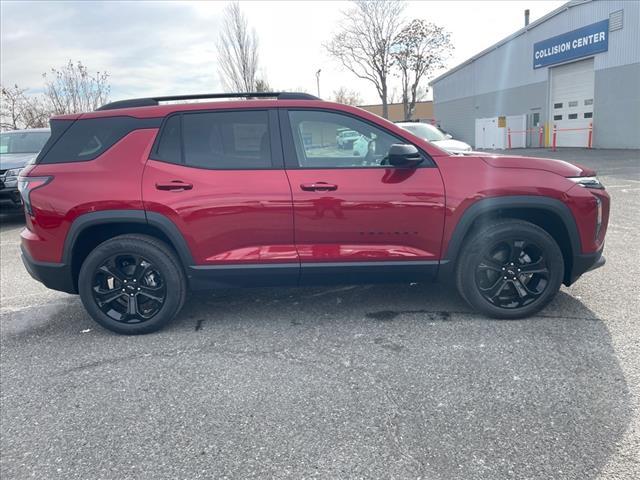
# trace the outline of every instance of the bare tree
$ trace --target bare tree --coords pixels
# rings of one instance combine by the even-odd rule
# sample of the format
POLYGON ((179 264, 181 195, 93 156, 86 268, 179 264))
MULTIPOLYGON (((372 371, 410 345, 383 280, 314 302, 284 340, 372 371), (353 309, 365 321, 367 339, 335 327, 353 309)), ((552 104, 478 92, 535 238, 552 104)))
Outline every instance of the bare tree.
POLYGON ((255 80, 255 92, 271 92, 271 88, 267 80, 263 78, 260 78, 255 80))
POLYGON ((383 116, 388 119, 388 79, 392 65, 391 48, 393 40, 399 32, 402 21, 402 15, 405 6, 400 0, 375 1, 357 0, 351 8, 343 12, 343 18, 338 32, 329 43, 324 45, 328 53, 337 60, 347 69, 358 77, 373 83, 382 102, 383 108, 383 116))
POLYGON ((28 94, 28 90, 17 86, 9 87, 1 86, 0 126, 3 130, 10 129, 46 127, 51 116, 56 115, 91 111, 108 102, 110 87, 108 83, 108 74, 104 72, 89 73, 87 68, 79 61, 75 64, 71 61, 59 69, 52 68, 49 73, 43 74, 44 84, 44 94, 28 94))
POLYGON ((393 87, 390 94, 389 95, 389 101, 388 99, 389 104, 394 104, 399 103, 400 99, 401 101, 401 96, 398 90, 397 86, 393 86, 393 87))
POLYGON ((108 102, 110 87, 108 83, 108 73, 99 71, 91 75, 81 61, 74 64, 70 59, 67 64, 59 69, 52 68, 49 73, 42 74, 45 81, 45 98, 52 105, 52 114, 66 114, 93 111, 108 102))
POLYGON ((450 55, 453 49, 450 38, 450 34, 441 27, 423 20, 415 19, 406 25, 394 39, 391 56, 393 60, 394 66, 398 67, 402 90, 402 98, 405 120, 411 120, 417 102, 426 96, 427 88, 419 86, 422 80, 432 74, 438 69, 443 67, 445 61, 450 55))
POLYGON ((52 104, 42 95, 30 95, 26 97, 25 95, 22 113, 24 128, 39 128, 48 127, 50 118, 55 114, 52 110, 52 104))
POLYGON ((258 66, 258 42, 255 30, 249 30, 247 18, 241 10, 238 2, 233 2, 227 6, 225 10, 222 29, 218 41, 218 61, 220 72, 225 88, 230 91, 245 92, 252 92, 256 90, 256 77, 258 66))
POLYGON ((362 104, 362 99, 359 93, 354 90, 350 90, 345 87, 340 87, 339 89, 334 91, 334 100, 335 102, 354 106, 362 104))
POLYGON ((22 120, 22 107, 25 89, 20 88, 17 84, 12 87, 1 87, 0 118, 0 128, 3 130, 14 130, 21 128, 22 120))
POLYGON ((13 87, 1 87, 0 118, 0 130, 12 130, 26 128, 38 128, 47 126, 48 120, 51 115, 51 110, 50 105, 46 102, 42 96, 32 95, 26 95, 27 90, 14 85, 13 87))

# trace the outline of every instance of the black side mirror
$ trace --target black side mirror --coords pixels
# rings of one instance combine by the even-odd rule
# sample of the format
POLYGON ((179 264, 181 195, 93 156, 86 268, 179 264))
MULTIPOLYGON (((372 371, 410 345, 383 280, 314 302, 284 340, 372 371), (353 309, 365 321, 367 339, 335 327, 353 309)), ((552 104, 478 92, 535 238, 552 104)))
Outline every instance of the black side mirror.
POLYGON ((389 149, 387 157, 388 163, 389 165, 399 167, 409 167, 411 168, 416 167, 424 160, 417 148, 413 145, 407 144, 392 144, 389 149))

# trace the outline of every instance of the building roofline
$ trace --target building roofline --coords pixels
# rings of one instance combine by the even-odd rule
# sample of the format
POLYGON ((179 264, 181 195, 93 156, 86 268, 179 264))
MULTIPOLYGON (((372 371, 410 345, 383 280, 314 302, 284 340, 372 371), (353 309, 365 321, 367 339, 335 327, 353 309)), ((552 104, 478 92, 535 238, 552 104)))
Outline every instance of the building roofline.
POLYGON ((509 36, 494 44, 444 73, 429 82, 429 86, 432 86, 436 83, 472 63, 496 49, 531 30, 550 19, 576 6, 592 2, 594 0, 571 0, 566 3, 526 26, 518 30, 509 36))
MULTIPOLYGON (((381 102, 380 104, 374 104, 356 105, 360 108, 367 107, 382 107, 382 106, 381 102)), ((417 101, 415 105, 429 103, 433 103, 433 100, 424 100, 422 101, 417 101)), ((393 103, 389 103, 387 104, 388 106, 397 105, 403 105, 403 103, 401 102, 397 102, 393 103)))

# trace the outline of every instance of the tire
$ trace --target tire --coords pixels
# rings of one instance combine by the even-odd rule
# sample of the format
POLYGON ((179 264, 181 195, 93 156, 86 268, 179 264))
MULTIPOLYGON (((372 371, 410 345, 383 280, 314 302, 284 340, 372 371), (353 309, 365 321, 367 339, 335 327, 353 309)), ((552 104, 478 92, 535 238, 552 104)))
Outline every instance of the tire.
POLYGON ((564 276, 564 262, 561 250, 556 242, 545 230, 528 222, 514 219, 495 221, 473 231, 464 244, 458 260, 455 278, 457 288, 461 296, 476 310, 490 317, 500 319, 515 319, 530 316, 540 311, 554 298, 560 287, 564 276))
POLYGON ((155 332, 169 323, 178 313, 184 304, 187 287, 184 272, 174 252, 164 243, 152 237, 135 234, 116 236, 102 243, 89 253, 81 266, 78 281, 78 286, 81 299, 90 316, 100 325, 116 333, 132 335, 155 332))

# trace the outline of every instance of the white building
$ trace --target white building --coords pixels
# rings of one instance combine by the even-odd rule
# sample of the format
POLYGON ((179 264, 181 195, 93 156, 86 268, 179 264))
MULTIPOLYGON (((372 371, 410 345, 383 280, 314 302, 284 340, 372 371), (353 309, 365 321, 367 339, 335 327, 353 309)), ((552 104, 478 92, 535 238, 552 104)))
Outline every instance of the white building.
POLYGON ((430 82, 434 93, 434 117, 444 130, 473 145, 481 146, 483 131, 490 125, 501 126, 500 135, 506 135, 507 127, 511 127, 514 146, 539 146, 539 126, 544 127, 543 144, 551 144, 555 125, 557 146, 587 146, 592 126, 592 145, 596 148, 640 148, 640 2, 617 0, 574 0, 530 24, 430 82))

